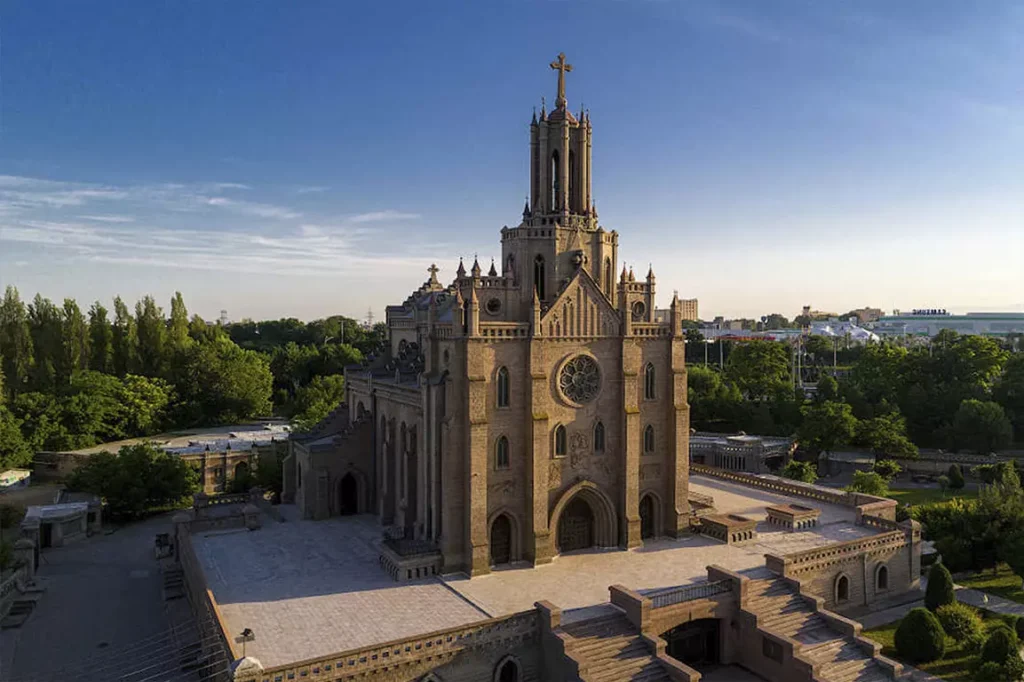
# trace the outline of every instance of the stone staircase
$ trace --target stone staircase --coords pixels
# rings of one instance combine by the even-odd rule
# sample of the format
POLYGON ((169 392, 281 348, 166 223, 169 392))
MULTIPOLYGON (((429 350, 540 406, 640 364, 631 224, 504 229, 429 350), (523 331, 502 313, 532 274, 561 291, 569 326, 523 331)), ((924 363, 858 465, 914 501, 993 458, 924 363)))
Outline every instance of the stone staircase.
POLYGON ((868 644, 834 626, 828 615, 824 615, 815 608, 814 601, 803 596, 785 580, 769 573, 750 580, 744 610, 756 616, 758 628, 767 633, 784 636, 795 641, 794 654, 814 668, 814 680, 825 682, 890 682, 897 678, 895 673, 879 662, 879 658, 868 644))
POLYGON ((586 682, 622 682, 626 681, 645 682, 668 681, 672 679, 652 651, 650 646, 623 614, 618 613, 562 625, 561 630, 567 637, 565 653, 579 665, 581 681, 586 682))

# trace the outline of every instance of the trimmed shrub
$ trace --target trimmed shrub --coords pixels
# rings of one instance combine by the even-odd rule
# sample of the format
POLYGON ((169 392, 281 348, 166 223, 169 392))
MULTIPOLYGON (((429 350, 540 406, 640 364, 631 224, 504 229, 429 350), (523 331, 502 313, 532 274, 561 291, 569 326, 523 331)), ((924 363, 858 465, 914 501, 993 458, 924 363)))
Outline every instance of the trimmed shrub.
POLYGON ((941 606, 956 603, 956 599, 953 580, 949 571, 943 563, 937 563, 930 568, 928 575, 928 580, 925 597, 925 604, 928 610, 934 612, 941 606))
POLYGON ((980 658, 982 663, 992 662, 1002 666, 1006 664, 1007 660, 1012 657, 1019 658, 1016 632, 1007 627, 1001 625, 993 629, 982 648, 980 658))
POLYGON ((963 642, 984 632, 981 618, 975 609, 965 604, 954 603, 941 606, 935 612, 945 633, 957 642, 963 642))
POLYGON ((938 619, 931 611, 920 607, 911 610, 901 621, 895 633, 895 645, 897 650, 902 657, 912 663, 927 662, 941 658, 945 652, 945 635, 938 619))
POLYGON ((952 490, 959 490, 964 488, 965 484, 965 479, 961 469, 958 464, 954 463, 950 465, 947 475, 949 482, 949 488, 952 490))

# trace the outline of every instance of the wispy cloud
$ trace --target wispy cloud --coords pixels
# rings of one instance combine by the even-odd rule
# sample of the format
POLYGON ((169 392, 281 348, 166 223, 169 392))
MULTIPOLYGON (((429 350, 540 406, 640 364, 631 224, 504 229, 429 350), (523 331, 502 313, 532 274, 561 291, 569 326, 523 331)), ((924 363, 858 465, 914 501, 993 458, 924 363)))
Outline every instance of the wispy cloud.
POLYGON ((417 219, 420 215, 393 210, 379 210, 330 219, 307 215, 291 206, 243 200, 223 193, 255 190, 240 183, 179 184, 169 183, 128 186, 111 186, 0 175, 0 244, 19 245, 27 252, 71 261, 286 275, 380 274, 390 268, 423 268, 445 249, 436 243, 387 244, 378 237, 387 224, 417 219), (98 208, 97 212, 82 212, 82 205, 98 208))
POLYGON ((393 210, 384 210, 364 213, 351 216, 347 218, 348 222, 357 224, 362 223, 369 223, 393 221, 403 221, 414 220, 420 218, 420 214, 400 212, 393 210))
POLYGON ((299 187, 294 191, 298 194, 321 193, 328 191, 331 188, 324 186, 305 186, 303 187, 299 187))
POLYGON ((130 223, 135 222, 135 218, 130 216, 116 215, 82 215, 77 218, 91 221, 109 223, 130 223))
POLYGON ((284 219, 291 219, 301 217, 302 213, 286 208, 272 205, 231 199, 224 197, 212 197, 207 200, 207 205, 228 209, 239 213, 263 218, 284 219))

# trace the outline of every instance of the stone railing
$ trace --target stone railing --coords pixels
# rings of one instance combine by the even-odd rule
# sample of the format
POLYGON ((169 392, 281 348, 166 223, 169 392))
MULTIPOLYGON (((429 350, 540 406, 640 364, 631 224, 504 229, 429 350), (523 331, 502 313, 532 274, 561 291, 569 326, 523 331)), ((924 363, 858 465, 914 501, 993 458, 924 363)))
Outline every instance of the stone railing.
POLYGON ((897 504, 895 500, 859 493, 838 490, 792 481, 775 476, 759 475, 732 471, 710 466, 690 463, 690 473, 710 476, 784 495, 803 497, 819 501, 857 509, 856 522, 860 526, 862 516, 870 515, 882 518, 891 517, 895 518, 897 504))
POLYGON ((452 338, 453 334, 453 325, 449 324, 436 324, 434 327, 434 334, 437 339, 445 339, 452 338))
POLYGON ((793 495, 844 506, 852 506, 849 494, 844 491, 836 491, 816 486, 807 485, 774 477, 761 476, 725 470, 705 465, 690 464, 690 473, 710 476, 721 479, 785 495, 793 495))
POLYGON ((662 590, 644 595, 652 601, 653 608, 658 609, 681 603, 710 597, 731 592, 733 584, 731 580, 721 580, 717 581, 692 584, 662 590))
POLYGON ((667 337, 671 336, 672 330, 671 326, 667 324, 657 323, 640 323, 634 322, 632 325, 632 335, 636 337, 667 337))
POLYGON ((899 525, 896 521, 876 516, 875 516, 865 514, 861 516, 859 525, 879 529, 885 531, 894 531, 899 529, 899 525))
POLYGON ((531 325, 528 323, 506 322, 482 322, 480 325, 479 336, 487 338, 526 338, 530 336, 531 325))
POLYGON ((707 507, 714 507, 714 498, 710 495, 703 494, 690 491, 688 494, 688 501, 695 504, 707 507))
POLYGON ((24 565, 19 565, 13 572, 6 576, 0 583, 0 617, 5 615, 18 594, 22 590, 20 584, 29 573, 24 565))
POLYGON ((438 663, 466 651, 490 648, 499 645, 510 648, 513 642, 522 643, 539 639, 538 614, 533 610, 405 639, 338 653, 287 665, 268 668, 260 672, 236 673, 235 682, 283 682, 300 679, 326 680, 347 679, 372 673, 378 669, 391 669, 427 661, 438 663))
POLYGON ((771 570, 787 577, 818 570, 822 568, 842 562, 865 553, 898 549, 908 544, 907 536, 901 529, 868 537, 792 553, 781 556, 766 553, 766 566, 771 570))
MULTIPOLYGON (((189 530, 179 522, 176 526, 176 558, 182 570, 182 575, 187 597, 195 622, 199 624, 202 636, 202 655, 207 661, 228 663, 239 658, 240 654, 235 648, 213 593, 206 585, 201 567, 195 554, 189 530)), ((220 682, 224 677, 216 676, 210 679, 220 682)))

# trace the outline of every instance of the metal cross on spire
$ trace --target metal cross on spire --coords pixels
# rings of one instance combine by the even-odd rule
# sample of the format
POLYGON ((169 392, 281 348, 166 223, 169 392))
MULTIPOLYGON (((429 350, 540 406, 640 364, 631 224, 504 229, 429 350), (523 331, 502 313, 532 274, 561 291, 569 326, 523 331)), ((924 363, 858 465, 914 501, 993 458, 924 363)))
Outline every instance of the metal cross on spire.
POLYGON ((559 53, 558 59, 550 64, 551 68, 559 71, 558 80, 558 92, 556 102, 556 109, 565 109, 566 105, 565 88, 565 73, 573 70, 572 65, 565 62, 565 53, 559 53))

